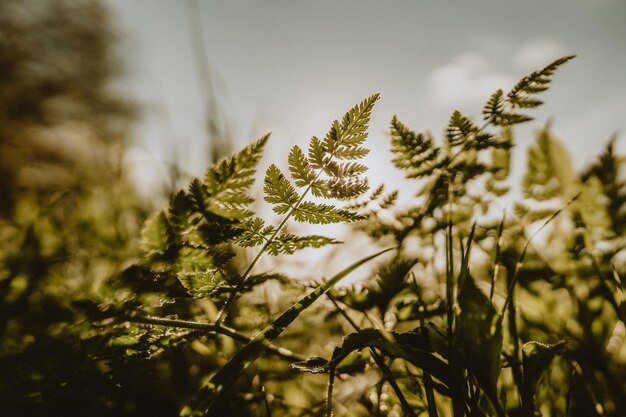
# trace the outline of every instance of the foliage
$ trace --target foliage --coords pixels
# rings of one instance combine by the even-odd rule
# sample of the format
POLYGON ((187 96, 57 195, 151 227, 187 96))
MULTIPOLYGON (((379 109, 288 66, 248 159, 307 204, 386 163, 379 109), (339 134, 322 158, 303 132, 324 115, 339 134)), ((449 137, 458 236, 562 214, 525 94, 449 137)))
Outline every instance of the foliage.
MULTIPOLYGON (((498 213, 498 199, 508 192, 509 164, 515 125, 532 120, 527 111, 543 104, 538 95, 547 89, 556 70, 574 57, 563 57, 521 79, 510 91, 496 90, 484 105, 482 124, 454 110, 440 142, 432 134, 415 132, 393 116, 390 127, 393 163, 415 186, 416 196, 406 207, 398 204, 399 191, 386 191, 383 184, 368 192, 365 140, 377 93, 354 106, 321 139, 313 136, 305 149, 293 145, 287 157, 287 171, 272 163, 263 171, 263 202, 273 209, 272 219, 261 217, 253 186, 269 134, 210 167, 202 178, 192 179, 186 189, 174 192, 167 207, 148 218, 139 234, 144 256, 133 259, 131 249, 101 254, 121 272, 92 284, 93 291, 60 292, 74 302, 64 310, 68 317, 48 328, 46 337, 74 348, 63 382, 50 380, 49 360, 41 364, 47 387, 36 383, 36 372, 7 394, 26 393, 43 406, 51 404, 52 392, 82 393, 77 385, 107 377, 121 385, 120 391, 93 388, 88 398, 96 400, 93 415, 171 415, 174 409, 184 416, 332 416, 525 416, 625 415, 626 329, 623 258, 625 253, 623 160, 616 154, 613 139, 597 162, 578 175, 571 167, 565 151, 547 123, 528 150, 528 165, 513 212, 498 213), (341 243, 335 237, 299 233, 298 223, 321 225, 346 223, 372 238, 372 252, 323 281, 313 269, 310 280, 297 280, 261 267, 263 256, 305 256, 303 251, 341 243), (376 259, 378 263, 365 280, 352 285, 336 286, 345 276, 376 259), (151 406, 140 394, 162 395, 151 406)), ((54 271, 55 255, 44 249, 53 234, 44 234, 37 223, 23 227, 21 245, 11 254, 3 249, 3 309, 40 275, 70 275, 54 271)), ((48 346, 27 338, 12 319, 1 359, 6 364, 34 349, 41 353, 48 346)), ((22 368, 11 367, 10 378, 17 378, 22 368)), ((28 408, 25 413, 34 415, 43 408, 28 408)), ((23 303, 30 306, 42 298, 31 298, 23 303)), ((356 252, 349 238, 343 246, 356 252)))

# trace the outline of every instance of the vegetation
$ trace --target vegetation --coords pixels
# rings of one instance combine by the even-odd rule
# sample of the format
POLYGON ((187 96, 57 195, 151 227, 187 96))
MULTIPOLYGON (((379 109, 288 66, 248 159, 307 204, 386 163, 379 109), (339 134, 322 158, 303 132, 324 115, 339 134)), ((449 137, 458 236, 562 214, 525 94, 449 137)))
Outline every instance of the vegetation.
MULTIPOLYGON (((480 123, 455 110, 440 143, 430 134, 414 132, 395 116, 389 124, 394 163, 416 189, 410 204, 397 204, 399 192, 379 186, 370 191, 365 166, 367 130, 378 95, 369 96, 333 123, 324 138, 312 137, 306 150, 293 145, 287 160, 288 172, 271 163, 263 178, 263 201, 275 214, 268 220, 254 197, 253 186, 268 135, 210 167, 205 174, 171 196, 168 207, 147 218, 140 232, 137 225, 144 212, 133 203, 122 173, 115 168, 114 148, 107 143, 112 159, 87 180, 37 187, 18 183, 19 164, 3 164, 3 186, 10 199, 3 200, 0 257, 0 367, 0 410, 23 415, 344 416, 626 416, 626 307, 623 287, 626 219, 624 165, 611 140, 597 162, 578 174, 571 168, 564 148, 545 125, 529 148, 526 174, 512 210, 504 210, 500 199, 509 193, 507 180, 515 126, 531 120, 528 111, 542 104, 538 95, 547 89, 556 70, 572 59, 563 57, 521 79, 510 91, 497 90, 484 106, 480 123), (324 280, 312 270, 311 280, 297 280, 263 267, 263 257, 303 256, 304 251, 331 245, 351 246, 325 235, 298 233, 298 223, 318 225, 348 223, 357 234, 371 237, 370 252, 324 280), (358 268, 369 271, 369 278, 351 285, 335 285, 358 268), (104 182, 97 172, 116 172, 104 182), (143 256, 133 249, 139 240, 143 256)), ((38 117, 2 130, 2 146, 10 146, 16 127, 42 128, 38 117)), ((67 93, 79 87, 55 88, 54 99, 75 100, 89 110, 92 105, 67 93)), ((3 104, 4 127, 17 120, 14 103, 3 104)), ((115 136, 103 127, 102 138, 115 136)), ((88 33, 94 25, 78 25, 88 33)), ((104 45, 99 60, 107 60, 104 45)))

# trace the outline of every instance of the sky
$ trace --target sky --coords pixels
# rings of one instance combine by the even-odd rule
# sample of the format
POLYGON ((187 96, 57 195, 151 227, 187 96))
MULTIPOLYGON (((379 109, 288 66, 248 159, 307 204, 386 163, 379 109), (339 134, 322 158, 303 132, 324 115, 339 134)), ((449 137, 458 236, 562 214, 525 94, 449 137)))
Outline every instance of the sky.
MULTIPOLYGON (((357 102, 377 91, 382 95, 371 120, 369 147, 373 150, 369 163, 374 184, 395 175, 390 164, 388 126, 394 114, 415 131, 430 131, 440 138, 450 115, 456 108, 478 120, 483 104, 497 88, 510 89, 519 78, 567 53, 579 56, 557 72, 550 91, 542 96, 546 104, 531 114, 537 119, 518 130, 513 162, 515 176, 520 177, 527 146, 536 130, 551 119, 554 133, 567 145, 578 168, 590 163, 615 131, 626 135, 626 0, 539 0, 510 1, 358 0, 328 1, 274 0, 266 1, 162 0, 104 0, 111 8, 122 39, 118 52, 127 72, 121 83, 143 110, 128 163, 141 181, 164 179, 164 163, 178 162, 192 175, 201 175, 207 165, 209 150, 205 120, 207 95, 214 98, 219 117, 226 127, 234 150, 271 131, 268 160, 284 161, 291 144, 306 144, 312 135, 323 136, 332 122, 357 102)), ((624 151, 626 142, 623 138, 617 146, 624 151)))

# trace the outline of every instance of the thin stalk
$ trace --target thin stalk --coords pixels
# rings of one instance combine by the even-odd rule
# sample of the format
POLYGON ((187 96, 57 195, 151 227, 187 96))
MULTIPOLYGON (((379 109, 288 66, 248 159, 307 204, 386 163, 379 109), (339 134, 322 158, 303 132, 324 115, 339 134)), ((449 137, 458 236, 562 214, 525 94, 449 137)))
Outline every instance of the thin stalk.
POLYGON ((452 224, 450 220, 448 222, 448 227, 446 237, 446 293, 447 315, 447 323, 448 327, 447 331, 448 337, 449 347, 452 348, 452 344, 454 320, 454 283, 453 278, 454 270, 453 247, 452 224))
POLYGON ((452 221, 451 215, 452 209, 452 199, 453 195, 450 183, 448 181, 448 205, 449 209, 447 214, 448 220, 448 227, 446 233, 446 291, 447 313, 447 330, 449 354, 449 362, 452 373, 451 378, 451 396, 453 413, 454 417, 464 417, 465 414, 463 397, 465 396, 462 392, 460 400, 459 395, 463 385, 463 379, 462 370, 457 369, 456 362, 456 354, 454 350, 454 309, 455 303, 454 294, 454 257, 452 221))
MULTIPOLYGON (((438 417, 438 415, 434 393, 432 376, 429 373, 422 371, 424 383, 424 388, 426 395, 428 413, 429 417, 438 417)), ((425 324, 425 316, 426 306, 421 297, 421 296, 415 275, 412 271, 410 274, 416 288, 415 292, 419 306, 418 311, 418 315, 420 326, 423 328, 425 324)))
MULTIPOLYGON (((227 336, 234 340, 245 344, 250 343, 253 339, 240 333, 235 330, 225 326, 211 323, 203 323, 191 321, 160 318, 136 315, 122 317, 123 321, 135 323, 196 330, 200 330, 204 332, 210 332, 227 336)), ((270 344, 265 348, 268 352, 289 361, 303 361, 307 359, 287 349, 270 344)))
POLYGON ((329 371, 329 378, 327 390, 326 411, 326 417, 333 417, 333 390, 334 386, 335 368, 336 367, 332 366, 329 371))
POLYGON ((261 391, 262 391, 265 408, 267 417, 272 417, 271 408, 269 404, 269 403, 266 390, 264 385, 262 385, 261 391))
POLYGON ((494 260, 494 266, 493 273, 491 279, 490 289, 490 293, 489 297, 490 301, 493 301, 494 292, 495 288, 495 284, 497 277, 499 273, 500 266, 499 262, 500 262, 501 251, 502 237, 503 229, 505 221, 505 215, 504 213, 502 219, 499 225, 496 242, 496 250, 494 260))
MULTIPOLYGON (((508 317, 508 324, 507 328, 509 333, 509 337, 512 345, 513 350, 511 356, 512 360, 510 364, 513 376, 513 379, 519 393, 522 393, 523 380, 521 362, 521 350, 517 325, 515 295, 514 292, 510 295, 510 301, 506 313, 508 317)), ((512 277, 510 273, 507 273, 507 284, 510 288, 512 277)), ((528 405, 522 403, 522 409, 528 405)))
MULTIPOLYGON (((404 413, 411 417, 417 417, 417 416, 408 402, 398 384, 393 373, 382 357, 373 349, 369 348, 373 359, 381 370, 385 379, 390 385, 396 394, 399 400, 404 413)), ((327 293, 327 296, 333 304, 337 310, 351 326, 357 332, 361 330, 360 328, 349 316, 343 307, 341 307, 330 293, 327 293)))

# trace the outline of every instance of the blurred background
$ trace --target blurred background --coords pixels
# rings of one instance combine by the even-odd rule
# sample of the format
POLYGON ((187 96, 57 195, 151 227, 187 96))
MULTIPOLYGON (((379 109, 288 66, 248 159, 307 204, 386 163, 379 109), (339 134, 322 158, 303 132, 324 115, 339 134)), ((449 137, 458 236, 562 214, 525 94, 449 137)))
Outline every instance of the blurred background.
MULTIPOLYGON (((127 71, 120 80, 124 92, 138 103, 142 114, 134 129, 132 146, 127 161, 137 180, 148 183, 164 181, 169 163, 177 163, 192 175, 200 174, 211 156, 226 148, 237 148, 270 131, 274 133, 269 147, 272 161, 283 161, 290 145, 324 134, 332 122, 356 102, 377 91, 383 96, 373 115, 369 146, 373 147, 373 183, 382 181, 394 174, 389 161, 387 128, 393 113, 418 132, 428 130, 439 137, 452 111, 457 109, 479 120, 481 107, 495 89, 509 89, 520 77, 566 54, 578 54, 578 59, 560 71, 551 90, 544 96, 546 104, 534 113, 537 119, 520 130, 517 143, 523 150, 535 131, 553 117, 553 133, 566 143, 578 168, 590 162, 613 133, 623 131, 626 126, 626 3, 618 0, 600 0, 499 2, 482 0, 470 2, 390 1, 273 1, 267 2, 187 0, 183 2, 105 0, 121 39, 117 49, 127 71)), ((525 151, 514 151, 514 183, 519 176, 525 151)))

